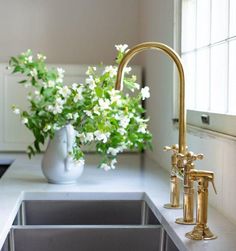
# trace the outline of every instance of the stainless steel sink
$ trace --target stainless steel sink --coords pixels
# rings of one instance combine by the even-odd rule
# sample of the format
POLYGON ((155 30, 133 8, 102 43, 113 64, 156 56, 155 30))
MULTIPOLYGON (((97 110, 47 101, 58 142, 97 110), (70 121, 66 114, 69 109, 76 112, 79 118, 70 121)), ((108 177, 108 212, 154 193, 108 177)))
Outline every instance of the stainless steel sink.
POLYGON ((123 251, 177 251, 177 249, 167 249, 165 244, 166 236, 165 232, 152 211, 144 200, 61 200, 27 200, 22 203, 13 226, 10 232, 10 251, 69 251, 123 251))
POLYGON ((21 225, 121 225, 160 224, 144 200, 99 200, 87 201, 85 200, 69 201, 35 200, 28 201, 24 201, 19 212, 18 219, 14 224, 21 225))
POLYGON ((14 227, 12 231, 12 235, 14 239, 14 244, 15 248, 12 250, 19 251, 94 251, 133 251, 156 251, 161 250, 161 226, 118 226, 114 227, 110 226, 56 226, 29 226, 25 227, 14 227))

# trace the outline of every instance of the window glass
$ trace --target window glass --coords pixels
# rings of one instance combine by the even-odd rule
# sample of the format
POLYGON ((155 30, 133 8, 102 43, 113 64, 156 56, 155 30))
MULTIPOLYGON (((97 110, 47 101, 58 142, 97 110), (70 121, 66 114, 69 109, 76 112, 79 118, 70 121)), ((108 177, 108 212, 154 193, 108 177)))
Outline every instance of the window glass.
POLYGON ((195 48, 195 35, 196 17, 195 19, 196 13, 196 1, 194 0, 183 0, 182 5, 182 14, 183 12, 182 19, 182 33, 184 37, 182 39, 182 52, 190 51, 191 50, 195 48), (184 34, 188 34, 187 36, 184 34))
POLYGON ((218 42, 223 40, 227 37, 228 33, 228 0, 212 0, 211 3, 212 8, 211 15, 211 43, 213 43, 218 42))
POLYGON ((209 62, 209 48, 205 48, 200 50, 199 50, 196 55, 197 59, 196 68, 196 109, 199 110, 208 111, 209 109, 209 87, 210 89, 209 82, 210 73, 209 62))
POLYGON ((204 46, 208 45, 210 42, 210 16, 211 18, 210 11, 210 0, 198 0, 197 3, 197 45, 198 48, 204 46))

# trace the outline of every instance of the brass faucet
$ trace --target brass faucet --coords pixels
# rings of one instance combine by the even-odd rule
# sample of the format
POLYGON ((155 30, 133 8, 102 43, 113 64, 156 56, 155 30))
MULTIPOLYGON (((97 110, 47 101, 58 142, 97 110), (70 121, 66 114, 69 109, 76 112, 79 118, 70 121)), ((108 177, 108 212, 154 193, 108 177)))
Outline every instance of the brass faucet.
POLYGON ((194 161, 203 159, 203 154, 194 154, 194 153, 190 151, 185 154, 186 155, 181 154, 181 153, 177 155, 177 159, 179 159, 180 163, 182 162, 184 166, 184 192, 183 199, 184 203, 183 218, 180 218, 176 219, 176 223, 183 224, 195 224, 194 213, 194 192, 193 181, 190 176, 190 171, 194 169, 195 169, 195 165, 194 161))
MULTIPOLYGON (((171 149, 174 150, 172 157, 172 171, 173 169, 173 165, 177 165, 178 173, 183 173, 184 179, 183 218, 177 219, 177 223, 184 224, 194 224, 193 209, 194 205, 193 194, 193 182, 189 176, 189 170, 194 167, 193 161, 199 158, 198 155, 194 155, 192 152, 190 157, 186 151, 186 121, 185 98, 185 79, 183 65, 179 56, 173 49, 166 45, 162 43, 156 42, 146 42, 137 45, 130 49, 124 56, 119 65, 118 69, 115 90, 123 90, 123 85, 124 69, 133 57, 140 52, 150 49, 152 49, 164 52, 166 54, 174 61, 179 73, 179 137, 178 152, 179 156, 176 164, 176 149, 171 149)), ((174 198, 175 201, 171 201, 171 208, 175 208, 179 206, 179 182, 178 177, 171 174, 171 178, 173 181, 171 184, 171 198, 174 198)))
POLYGON ((209 182, 211 182, 213 186, 215 192, 216 194, 216 189, 214 183, 214 173, 209 171, 197 170, 190 170, 189 173, 190 179, 198 182, 198 189, 197 210, 197 220, 196 225, 192 231, 186 234, 186 237, 193 240, 209 240, 217 238, 211 231, 207 225, 207 215, 208 193, 208 188, 209 182))
POLYGON ((176 145, 172 145, 171 147, 167 146, 164 147, 164 151, 172 151, 171 160, 171 165, 170 184, 170 203, 165 204, 164 207, 168 209, 177 209, 182 208, 182 205, 180 205, 180 180, 177 176, 178 170, 178 155, 179 149, 178 144, 174 144, 176 145))

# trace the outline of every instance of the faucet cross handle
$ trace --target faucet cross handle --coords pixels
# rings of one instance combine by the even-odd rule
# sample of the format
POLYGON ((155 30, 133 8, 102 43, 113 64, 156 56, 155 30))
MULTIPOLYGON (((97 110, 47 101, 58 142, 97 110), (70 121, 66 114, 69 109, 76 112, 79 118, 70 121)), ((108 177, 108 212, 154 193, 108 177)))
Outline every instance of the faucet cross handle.
POLYGON ((200 153, 201 154, 194 154, 194 153, 190 151, 188 152, 187 152, 186 156, 186 160, 189 164, 190 163, 197 160, 202 160, 204 157, 204 155, 200 153))
POLYGON ((171 146, 165 146, 163 150, 166 151, 173 151, 173 153, 178 153, 179 149, 179 148, 178 144, 175 144, 171 146))

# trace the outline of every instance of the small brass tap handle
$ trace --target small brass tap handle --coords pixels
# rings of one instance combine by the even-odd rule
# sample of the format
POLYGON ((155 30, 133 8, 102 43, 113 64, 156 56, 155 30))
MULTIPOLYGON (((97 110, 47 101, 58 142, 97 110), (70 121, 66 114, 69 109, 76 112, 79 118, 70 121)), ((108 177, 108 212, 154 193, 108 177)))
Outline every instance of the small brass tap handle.
POLYGON ((202 160, 204 157, 204 155, 202 154, 194 154, 193 152, 189 151, 189 153, 188 151, 186 155, 186 159, 189 163, 190 162, 198 160, 202 160))
POLYGON ((175 144, 171 146, 165 146, 163 150, 166 151, 171 151, 172 149, 173 153, 177 153, 179 149, 179 148, 178 144, 175 144))

